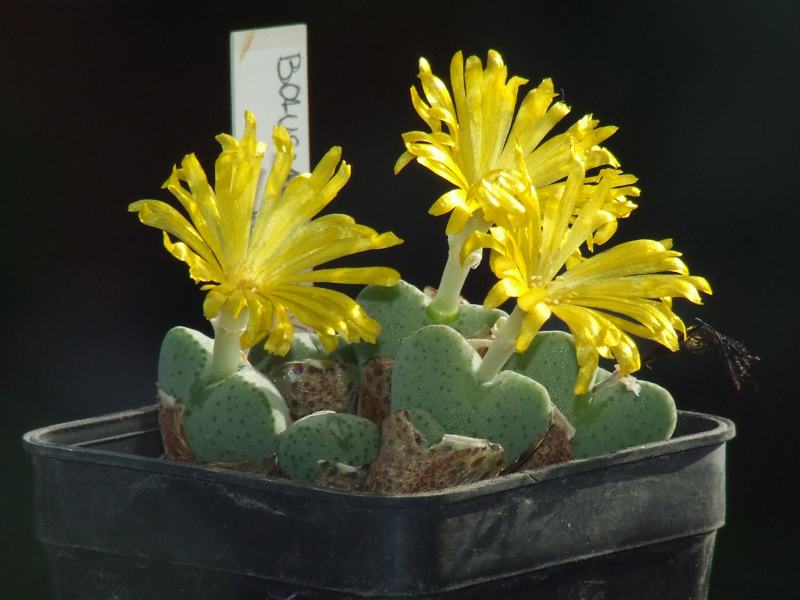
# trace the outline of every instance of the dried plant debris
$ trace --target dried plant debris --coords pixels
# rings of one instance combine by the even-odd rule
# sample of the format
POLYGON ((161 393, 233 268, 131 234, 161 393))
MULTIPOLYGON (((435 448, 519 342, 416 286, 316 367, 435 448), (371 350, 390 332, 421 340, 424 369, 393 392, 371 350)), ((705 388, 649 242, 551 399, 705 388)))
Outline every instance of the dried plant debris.
POLYGON ((266 477, 279 477, 282 475, 279 470, 276 457, 275 455, 271 455, 263 460, 261 464, 256 464, 245 460, 235 461, 220 461, 204 462, 203 465, 211 467, 232 470, 245 473, 258 475, 266 477))
POLYGON ((193 461, 195 457, 183 431, 183 417, 185 410, 185 406, 177 402, 159 389, 160 398, 158 416, 165 458, 178 461, 193 461))
POLYGON ((482 359, 486 354, 491 344, 492 340, 487 338, 479 337, 474 337, 470 338, 466 338, 468 342, 478 354, 482 359))
MULTIPOLYGON (((425 295, 432 299, 436 298, 438 293, 438 289, 430 285, 424 286, 424 290, 425 295)), ((463 296, 459 295, 458 299, 458 303, 461 305, 470 304, 463 296)))
MULTIPOLYGON (((741 391, 746 385, 757 391, 758 385, 752 375, 752 370, 761 359, 746 348, 743 343, 728 336, 718 331, 714 327, 698 318, 695 318, 696 324, 689 326, 686 332, 686 339, 681 341, 681 348, 693 354, 704 355, 716 349, 725 360, 726 369, 737 391, 741 391)), ((643 364, 650 364, 658 357, 667 352, 665 348, 659 346, 653 350, 647 358, 643 360, 643 364)))
POLYGON ((322 486, 335 488, 348 491, 356 491, 360 490, 366 477, 367 471, 367 467, 356 467, 342 463, 330 461, 322 460, 317 463, 315 475, 315 483, 322 486))
POLYGON ((502 447, 486 440, 446 434, 439 443, 431 445, 410 420, 407 411, 397 411, 383 422, 381 450, 369 468, 363 487, 363 491, 389 494, 414 493, 441 490, 454 486, 479 481, 497 476, 505 465, 505 453, 502 447))
POLYGON ((568 431, 557 423, 553 423, 544 438, 519 457, 514 463, 504 470, 503 474, 533 470, 550 465, 564 462, 575 459, 571 445, 568 431))
POLYGON ((377 356, 365 362, 361 370, 361 379, 358 398, 357 415, 366 418, 380 427, 390 411, 390 399, 391 383, 394 361, 391 357, 377 356))
POLYGON ((292 420, 296 420, 313 413, 324 410, 343 411, 349 407, 355 398, 358 386, 358 376, 356 366, 349 364, 335 361, 311 359, 297 360, 277 365, 269 371, 269 377, 278 389, 288 405, 292 420))

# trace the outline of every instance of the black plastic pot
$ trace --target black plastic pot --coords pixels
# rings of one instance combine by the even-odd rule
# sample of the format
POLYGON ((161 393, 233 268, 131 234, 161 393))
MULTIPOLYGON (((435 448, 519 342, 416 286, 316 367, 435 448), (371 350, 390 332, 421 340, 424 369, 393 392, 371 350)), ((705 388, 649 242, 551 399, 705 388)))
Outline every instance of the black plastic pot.
POLYGON ((706 599, 715 533, 725 522, 725 443, 735 435, 732 422, 715 416, 681 412, 674 439, 591 459, 581 460, 435 493, 401 496, 354 494, 160 459, 162 450, 155 407, 146 408, 45 428, 25 434, 25 446, 33 457, 35 476, 36 528, 48 554, 57 599, 99 600, 329 598, 452 598, 621 599, 706 599))

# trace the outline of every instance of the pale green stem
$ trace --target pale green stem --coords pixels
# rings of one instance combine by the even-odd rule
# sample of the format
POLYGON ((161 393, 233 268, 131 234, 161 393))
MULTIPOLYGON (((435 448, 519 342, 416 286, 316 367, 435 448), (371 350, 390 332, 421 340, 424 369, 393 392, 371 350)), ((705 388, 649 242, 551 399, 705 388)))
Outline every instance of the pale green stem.
POLYGON ((494 378, 500 371, 514 352, 517 338, 526 313, 517 305, 511 314, 500 327, 496 333, 495 337, 481 363, 477 371, 477 377, 480 382, 484 383, 494 378))
POLYGON ((212 382, 219 381, 236 372, 239 366, 241 351, 240 339, 247 326, 248 318, 248 310, 244 308, 236 318, 224 307, 213 323, 215 331, 211 371, 210 377, 212 382))
MULTIPOLYGON (((517 305, 511 314, 499 328, 492 343, 477 370, 477 378, 480 383, 485 383, 497 376, 515 351, 516 341, 524 319, 527 313, 517 305)), ((553 422, 558 424, 567 436, 571 440, 575 434, 575 428, 554 403, 552 403, 553 413, 553 422)))
POLYGON ((461 292, 470 270, 478 266, 481 260, 482 254, 480 250, 473 252, 462 265, 461 258, 461 251, 464 243, 468 236, 475 231, 486 231, 489 226, 481 217, 473 217, 466 224, 461 233, 448 236, 448 257, 437 292, 436 296, 427 308, 428 315, 436 322, 447 322, 455 319, 458 315, 458 308, 461 292))

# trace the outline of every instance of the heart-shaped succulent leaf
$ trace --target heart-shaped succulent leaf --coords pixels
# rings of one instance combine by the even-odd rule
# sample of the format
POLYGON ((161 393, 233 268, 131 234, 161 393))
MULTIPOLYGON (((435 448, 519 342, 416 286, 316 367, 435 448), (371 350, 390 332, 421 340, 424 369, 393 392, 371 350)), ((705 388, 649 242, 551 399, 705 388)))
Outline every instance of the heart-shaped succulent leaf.
POLYGON ((379 446, 379 430, 371 421, 354 415, 338 413, 331 411, 322 411, 307 416, 296 421, 280 436, 278 454, 278 460, 281 470, 294 480, 310 482, 314 482, 319 461, 342 463, 355 467, 360 467, 371 462, 377 454, 379 446))
POLYGON ((674 431, 677 417, 674 399, 666 389, 654 383, 641 380, 636 381, 637 391, 628 388, 624 383, 617 381, 608 385, 602 384, 612 373, 600 368, 596 377, 599 384, 591 395, 583 395, 576 398, 573 423, 577 432, 571 443, 576 457, 581 458, 612 452, 632 446, 669 439, 674 431))
POLYGON ((667 390, 650 382, 638 380, 638 396, 628 381, 615 380, 603 383, 611 374, 602 368, 597 370, 593 391, 577 396, 573 392, 578 372, 574 340, 571 334, 557 331, 539 332, 526 352, 511 357, 505 367, 524 374, 540 382, 548 389, 551 398, 577 431, 570 444, 577 459, 610 452, 636 445, 668 439, 674 431, 677 415, 674 400, 667 390))
POLYGON ((443 438, 446 433, 442 426, 427 410, 419 408, 414 408, 405 411, 406 417, 414 426, 424 438, 424 442, 429 445, 434 445, 439 443, 443 438))
POLYGON ((200 332, 186 327, 178 326, 169 330, 163 339, 159 355, 158 370, 158 386, 161 392, 167 394, 171 399, 188 405, 194 393, 206 385, 210 371, 213 349, 213 340, 200 332))
MULTIPOLYGON (((393 287, 367 286, 356 298, 369 315, 380 323, 382 328, 376 344, 360 344, 355 348, 360 364, 373 356, 385 356, 394 357, 406 337, 422 327, 436 323, 427 313, 426 309, 432 298, 414 286, 402 280, 393 287)), ((477 333, 488 329, 501 317, 507 314, 497 309, 487 309, 481 305, 461 304, 456 318, 446 324, 466 337, 470 337, 477 333)))
POLYGON ((171 447, 181 446, 180 456, 206 462, 246 462, 259 465, 276 450, 278 434, 290 424, 288 408, 275 386, 261 374, 243 362, 238 371, 221 381, 208 385, 213 353, 213 340, 199 332, 185 327, 175 327, 166 334, 161 347, 158 369, 158 386, 164 414, 169 414, 172 418, 163 420, 163 438, 178 437, 170 442, 171 447))
POLYGON ((402 410, 425 409, 441 425, 446 433, 486 439, 504 446, 508 462, 513 462, 520 454, 542 438, 550 427, 553 410, 546 389, 528 377, 509 371, 503 371, 487 383, 480 382, 476 374, 481 359, 475 350, 458 332, 445 325, 428 325, 408 336, 396 356, 392 381, 391 404, 392 412, 402 410))
POLYGON ((575 403, 574 387, 578 376, 579 368, 577 361, 574 339, 571 334, 560 331, 544 331, 537 334, 526 352, 513 354, 505 365, 506 369, 521 373, 542 384, 548 391, 551 400, 571 423, 572 423, 575 403))
POLYGON ((265 377, 250 366, 245 366, 230 376, 205 388, 188 403, 183 421, 184 429, 188 443, 198 460, 213 462, 245 461, 260 464, 277 450, 277 436, 287 428, 290 422, 288 407, 274 385, 265 377))

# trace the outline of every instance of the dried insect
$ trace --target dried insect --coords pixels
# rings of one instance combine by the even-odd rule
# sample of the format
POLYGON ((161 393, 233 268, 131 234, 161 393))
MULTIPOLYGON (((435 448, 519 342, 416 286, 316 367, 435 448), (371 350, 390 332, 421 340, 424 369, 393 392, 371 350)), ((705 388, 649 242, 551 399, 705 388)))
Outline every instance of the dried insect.
MULTIPOLYGON (((741 391, 746 384, 754 389, 758 389, 758 384, 753 378, 751 372, 757 362, 760 362, 760 358, 748 351, 744 344, 718 331, 714 327, 696 317, 696 323, 687 328, 686 339, 681 341, 681 348, 698 355, 706 354, 716 348, 725 360, 727 371, 737 391, 741 391)), ((647 365, 664 352, 658 347, 642 362, 647 365)))
POLYGON ((687 338, 683 344, 688 351, 697 354, 703 354, 715 347, 725 359, 728 372, 737 390, 740 391, 746 384, 758 389, 757 382, 752 378, 751 371, 760 358, 748 351, 744 344, 728 336, 721 333, 708 324, 697 318, 697 324, 687 328, 687 338))

